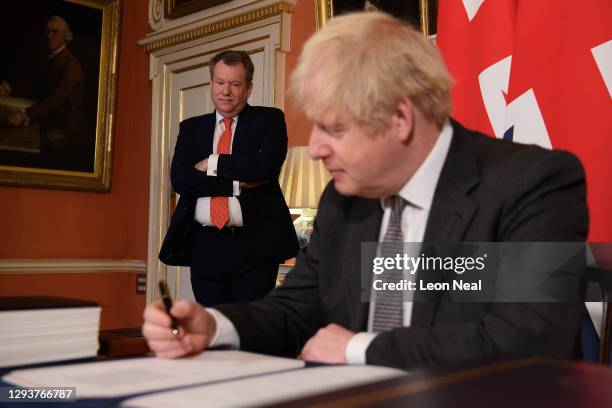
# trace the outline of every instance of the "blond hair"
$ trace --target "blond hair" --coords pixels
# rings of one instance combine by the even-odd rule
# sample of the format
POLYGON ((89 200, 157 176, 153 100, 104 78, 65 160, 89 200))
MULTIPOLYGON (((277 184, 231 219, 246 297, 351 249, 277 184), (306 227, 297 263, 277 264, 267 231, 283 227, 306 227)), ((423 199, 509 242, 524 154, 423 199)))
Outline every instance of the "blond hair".
POLYGON ((289 91, 296 106, 304 111, 308 117, 313 118, 331 111, 343 114, 374 131, 385 128, 391 115, 403 97, 408 97, 427 119, 441 127, 451 110, 450 93, 451 80, 438 51, 421 33, 406 23, 382 12, 363 12, 344 15, 335 18, 306 42, 296 68, 291 76, 289 91))

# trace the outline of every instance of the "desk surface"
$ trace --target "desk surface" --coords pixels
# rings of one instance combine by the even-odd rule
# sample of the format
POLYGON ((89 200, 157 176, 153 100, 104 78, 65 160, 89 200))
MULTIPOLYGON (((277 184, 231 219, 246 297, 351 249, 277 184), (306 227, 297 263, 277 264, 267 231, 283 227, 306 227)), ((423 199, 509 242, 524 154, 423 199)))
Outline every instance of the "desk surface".
POLYGON ((612 407, 612 368, 585 363, 559 360, 540 357, 533 357, 524 359, 499 362, 439 373, 427 372, 333 392, 275 405, 273 407, 330 407, 417 407, 421 408, 442 407, 493 407, 497 408, 558 407, 612 407))
MULTIPOLYGON (((322 394, 274 405, 272 407, 316 407, 320 408, 355 407, 412 407, 425 408, 440 407, 501 408, 556 407, 612 408, 612 368, 592 364, 535 357, 522 359, 488 363, 461 369, 425 371, 408 376, 322 394)), ((111 399, 85 400, 70 403, 70 407, 117 407, 125 397, 111 399)), ((244 395, 246 404, 249 400, 248 395, 244 395)), ((9 386, 1 381, 0 386, 9 386)), ((46 404, 35 404, 42 408, 46 404)))

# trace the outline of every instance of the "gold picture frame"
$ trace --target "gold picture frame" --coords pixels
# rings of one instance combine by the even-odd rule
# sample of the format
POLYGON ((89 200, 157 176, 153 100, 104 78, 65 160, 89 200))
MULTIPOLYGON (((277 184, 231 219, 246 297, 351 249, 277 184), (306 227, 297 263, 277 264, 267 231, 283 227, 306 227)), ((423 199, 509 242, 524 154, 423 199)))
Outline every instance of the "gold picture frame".
POLYGON ((228 2, 229 0, 165 0, 165 17, 171 19, 187 15, 192 13, 198 11, 228 2))
POLYGON ((350 11, 365 10, 377 5, 379 5, 380 9, 401 18, 411 15, 418 16, 418 22, 408 18, 404 18, 413 24, 418 26, 423 33, 428 36, 436 34, 438 0, 412 0, 408 1, 386 0, 392 8, 385 9, 385 0, 376 1, 376 0, 367 1, 363 0, 316 0, 315 7, 316 26, 317 30, 323 27, 325 23, 338 14, 345 11, 350 11), (402 7, 405 13, 397 13, 398 10, 402 11, 402 7))
POLYGON ((12 59, 11 70, 0 71, 0 81, 7 80, 1 76, 8 72, 17 85, 8 88, 11 93, 0 98, 0 184, 44 188, 95 191, 110 191, 111 181, 113 135, 117 77, 117 67, 120 15, 120 0, 25 0, 15 6, 15 10, 1 35, 12 45, 15 38, 6 38, 12 31, 19 39, 17 44, 8 50, 8 57, 12 59), (50 16, 60 16, 68 26, 74 41, 67 38, 65 47, 57 50, 57 55, 46 55, 52 50, 48 24, 50 16), (11 125, 7 118, 14 112, 22 112, 24 120, 20 126, 11 125), (30 87, 31 95, 18 93, 20 81, 30 87), (26 114, 37 106, 41 107, 31 121, 26 114), (46 93, 35 89, 34 84, 44 81, 46 93), (48 75, 33 75, 37 70, 42 73, 46 70, 48 75), (70 67, 70 76, 64 73, 64 67, 70 67), (66 116, 65 111, 72 112, 71 118, 66 116), (55 67, 52 58, 56 58, 55 67))

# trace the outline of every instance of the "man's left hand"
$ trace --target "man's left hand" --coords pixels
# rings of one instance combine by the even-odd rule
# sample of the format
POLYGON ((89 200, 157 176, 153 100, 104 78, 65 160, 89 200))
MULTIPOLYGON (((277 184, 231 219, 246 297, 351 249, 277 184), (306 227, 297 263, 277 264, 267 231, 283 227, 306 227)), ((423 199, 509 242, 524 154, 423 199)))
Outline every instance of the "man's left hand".
POLYGON ((204 159, 200 161, 193 167, 198 170, 202 172, 207 172, 208 168, 208 159, 204 159))
POLYGON ((315 362, 319 362, 331 364, 342 364, 346 363, 346 359, 345 354, 348 343, 355 333, 344 328, 336 324, 330 324, 323 328, 319 329, 317 333, 307 341, 298 357, 303 360, 315 362))

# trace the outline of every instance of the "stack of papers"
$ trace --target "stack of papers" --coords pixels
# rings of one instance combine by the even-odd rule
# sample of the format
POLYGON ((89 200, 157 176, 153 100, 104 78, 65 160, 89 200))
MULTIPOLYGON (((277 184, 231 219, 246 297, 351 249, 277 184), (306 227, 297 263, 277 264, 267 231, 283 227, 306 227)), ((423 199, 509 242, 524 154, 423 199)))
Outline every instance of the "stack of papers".
POLYGON ((75 387, 77 400, 123 398, 121 406, 129 407, 172 408, 205 407, 209 408, 232 407, 250 407, 266 405, 406 375, 405 371, 384 367, 362 365, 352 366, 332 366, 304 368, 304 361, 231 350, 219 351, 207 351, 191 357, 169 360, 152 357, 67 365, 62 366, 16 370, 4 376, 3 381, 16 385, 28 387, 75 387))
POLYGON ((1 379, 12 384, 31 387, 76 387, 77 398, 107 398, 174 388, 191 385, 201 384, 304 367, 304 361, 231 350, 228 351, 206 351, 194 356, 178 359, 162 359, 154 357, 66 365, 62 366, 16 370, 6 375, 1 379))
POLYGON ((77 300, 47 297, 0 297, 0 326, 2 330, 0 334, 0 367, 6 367, 20 365, 75 359, 96 356, 99 346, 98 337, 100 318, 100 308, 96 303, 77 300))

